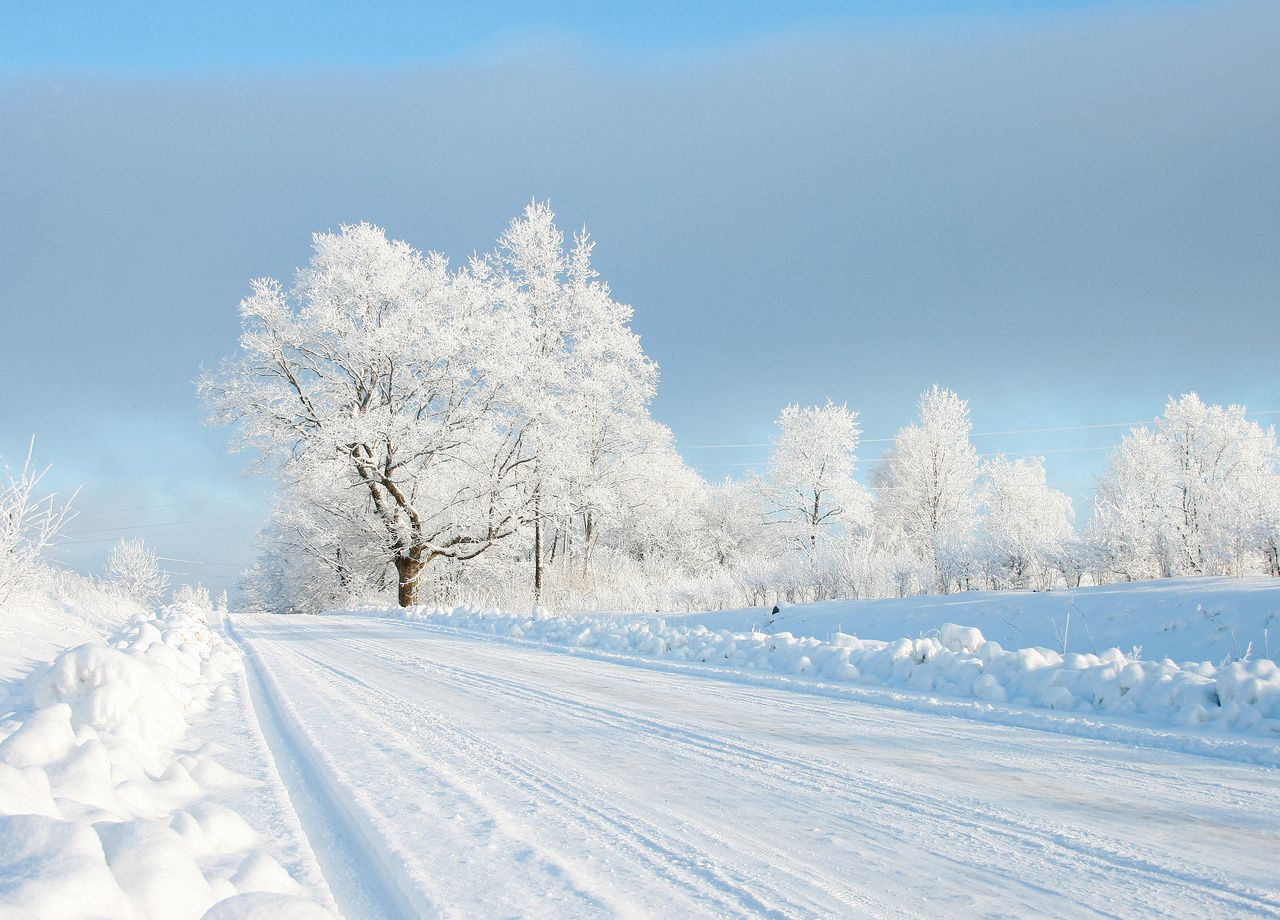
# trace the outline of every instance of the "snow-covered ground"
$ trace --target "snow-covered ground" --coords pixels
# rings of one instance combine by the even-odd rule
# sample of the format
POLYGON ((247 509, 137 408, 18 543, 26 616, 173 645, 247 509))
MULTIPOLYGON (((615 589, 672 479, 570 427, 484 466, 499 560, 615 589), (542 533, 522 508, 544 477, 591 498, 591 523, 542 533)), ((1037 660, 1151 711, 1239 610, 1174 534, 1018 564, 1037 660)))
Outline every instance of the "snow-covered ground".
POLYGON ((1280 596, 1276 582, 1210 579, 1044 594, 981 594, 686 615, 516 615, 470 609, 371 610, 315 616, 218 615, 177 605, 38 664, 128 612, 107 606, 90 616, 73 601, 4 611, 21 644, 8 646, 0 728, 0 917, 127 918, 526 916, 1280 916, 1280 740, 1274 663, 1257 658, 1267 615, 1280 596), (1251 656, 1219 651, 1232 630, 1251 656), (1071 610, 1065 656, 1060 634, 1071 610))
MULTIPOLYGON (((273 918, 331 916, 332 901, 272 765, 247 701, 239 651, 218 632, 214 611, 178 604, 151 616, 139 614, 110 641, 91 637, 93 627, 111 621, 106 614, 81 615, 52 596, 32 595, 6 605, 4 622, 22 641, 6 648, 6 668, 27 671, 25 678, 0 687, 0 917, 59 918, 273 918), (77 639, 90 640, 62 651, 49 663, 32 666, 31 656, 77 639)), ((109 610, 119 612, 104 595, 97 597, 109 610)))
POLYGON ((977 627, 986 638, 1008 648, 1039 646, 1065 651, 1073 652, 1094 654, 1115 646, 1127 653, 1138 647, 1144 659, 1219 662, 1228 657, 1272 658, 1280 657, 1280 579, 1256 576, 1243 578, 1213 577, 1169 579, 1040 592, 1023 591, 973 592, 879 600, 839 601, 784 607, 776 617, 769 607, 667 616, 671 624, 699 624, 713 629, 787 631, 799 636, 825 638, 839 631, 868 639, 889 640, 934 634, 945 622, 977 627))
MULTIPOLYGON (((586 649, 879 687, 902 688, 999 704, 1253 734, 1280 740, 1280 668, 1272 658, 1253 656, 1253 643, 1241 637, 1256 628, 1260 634, 1259 653, 1269 651, 1270 607, 1280 596, 1274 579, 1258 579, 1242 591, 1240 582, 1180 583, 1046 594, 986 595, 837 604, 666 617, 643 615, 557 615, 540 609, 526 615, 467 607, 374 609, 355 613, 433 623, 505 637, 586 649), (1213 653, 1224 634, 1231 638, 1231 651, 1222 660, 1146 658, 1142 649, 1152 645, 1213 653), (1013 641, 1055 630, 1052 645, 1004 645, 983 632, 972 619, 1013 641), (1088 635, 1088 651, 1072 651, 1071 623, 1088 635), (1089 619, 1105 622, 1101 636, 1121 644, 1099 645, 1089 619), (844 632, 849 623, 862 634, 844 632)), ((1198 751, 1216 742, 1193 736, 1184 744, 1198 751)), ((997 719, 1004 709, 990 709, 997 719)))
POLYGON ((1160 748, 1156 731, 1105 741, 982 721, 976 712, 903 692, 850 687, 498 637, 444 624, 336 616, 232 618, 269 708, 269 741, 309 792, 303 819, 322 863, 345 869, 329 876, 337 900, 350 916, 1215 916, 1280 914, 1280 808, 1275 769, 1231 760, 1230 748, 1211 758, 1160 748))
POLYGON ((0 700, 6 685, 12 685, 36 667, 50 660, 65 648, 90 641, 100 640, 122 628, 134 617, 145 612, 140 606, 80 576, 50 569, 41 580, 39 587, 23 590, 7 598, 0 606, 0 700))

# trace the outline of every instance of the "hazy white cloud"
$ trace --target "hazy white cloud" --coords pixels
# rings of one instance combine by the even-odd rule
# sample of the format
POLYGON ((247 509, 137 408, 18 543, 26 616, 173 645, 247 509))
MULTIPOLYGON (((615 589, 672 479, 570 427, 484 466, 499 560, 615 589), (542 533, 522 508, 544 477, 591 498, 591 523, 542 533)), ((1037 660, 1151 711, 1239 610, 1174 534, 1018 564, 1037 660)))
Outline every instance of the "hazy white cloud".
MULTIPOLYGON (((0 308, 23 331, 0 365, 0 447, 120 409, 183 421, 154 426, 156 466, 176 442, 194 439, 228 481, 241 462, 217 457, 219 437, 200 430, 191 384, 198 368, 234 348, 236 303, 251 275, 287 273, 306 257, 310 231, 365 218, 416 244, 460 256, 487 243, 530 196, 551 197, 567 223, 588 222, 600 241, 599 263, 621 298, 636 305, 636 325, 665 374, 656 412, 687 440, 756 440, 784 402, 838 398, 862 409, 869 435, 890 431, 907 418, 918 390, 938 380, 972 398, 978 420, 1054 423, 1155 414, 1166 393, 1199 387, 1214 401, 1275 399, 1270 335, 1280 281, 1280 122, 1280 7, 1254 3, 1159 6, 885 29, 862 35, 796 33, 732 49, 621 63, 540 43, 412 72, 199 78, 6 78, 0 90, 0 308)), ((99 478, 147 476, 146 462, 99 478)))

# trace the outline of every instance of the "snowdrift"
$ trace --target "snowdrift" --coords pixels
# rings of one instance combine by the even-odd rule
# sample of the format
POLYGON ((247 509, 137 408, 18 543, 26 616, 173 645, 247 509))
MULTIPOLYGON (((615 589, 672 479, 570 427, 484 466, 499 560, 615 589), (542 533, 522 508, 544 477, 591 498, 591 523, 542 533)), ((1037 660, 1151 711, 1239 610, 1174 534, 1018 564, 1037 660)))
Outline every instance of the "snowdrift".
POLYGON ((24 680, 14 709, 0 724, 0 914, 6 917, 131 918, 272 917, 329 917, 261 846, 262 840, 240 815, 209 798, 248 782, 219 765, 208 748, 177 752, 191 719, 215 702, 232 699, 227 679, 242 667, 238 651, 208 626, 209 611, 190 604, 167 607, 154 616, 140 616, 111 643, 93 642, 68 649, 24 680))
POLYGON ((1111 646, 1130 651, 1137 645, 1143 658, 1222 662, 1234 658, 1273 658, 1280 656, 1280 579, 1262 576, 1237 577, 1211 576, 1156 580, 1046 591, 969 591, 945 595, 923 595, 901 598, 828 601, 784 606, 776 616, 766 607, 666 615, 669 623, 745 632, 758 628, 823 639, 838 631, 887 642, 905 636, 927 635, 947 622, 968 624, 1007 648, 1040 646, 1068 651, 1098 654, 1111 646))
POLYGON ((1150 661, 1111 648, 1101 652, 1061 654, 1045 647, 1004 648, 974 627, 946 624, 929 636, 882 641, 835 633, 824 639, 795 636, 788 632, 736 632, 699 625, 673 625, 663 618, 573 617, 555 615, 540 609, 526 616, 470 607, 446 608, 415 607, 402 609, 341 611, 348 614, 376 615, 432 623, 519 639, 563 644, 612 652, 951 695, 1001 703, 1127 717, 1186 726, 1205 726, 1280 738, 1280 668, 1270 659, 1237 661, 1216 666, 1209 662, 1150 661))
MULTIPOLYGON (((142 606, 93 579, 71 572, 49 568, 41 573, 34 585, 11 596, 0 606, 0 693, 69 646, 99 640, 120 631, 138 616, 146 616, 147 612, 142 606)), ((5 699, 0 695, 0 713, 6 710, 5 699)))

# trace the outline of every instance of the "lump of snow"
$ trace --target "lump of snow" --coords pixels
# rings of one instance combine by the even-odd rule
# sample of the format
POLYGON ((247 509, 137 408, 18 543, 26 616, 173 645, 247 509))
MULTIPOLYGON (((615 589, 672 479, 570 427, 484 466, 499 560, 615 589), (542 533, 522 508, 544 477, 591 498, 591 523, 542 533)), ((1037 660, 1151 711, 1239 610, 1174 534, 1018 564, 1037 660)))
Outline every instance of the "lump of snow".
POLYGON ((333 915, 316 903, 304 898, 286 894, 265 892, 253 892, 235 896, 219 902, 204 914, 203 920, 333 920, 333 915))
POLYGON ((254 829, 250 827, 238 813, 226 807, 213 802, 202 802, 190 809, 190 813, 198 823, 209 846, 220 852, 239 852, 255 847, 261 843, 261 836, 254 829))
POLYGON ((263 891, 300 896, 304 895, 304 889, 275 859, 265 852, 258 851, 247 857, 241 864, 230 881, 239 892, 263 891))
POLYGON ((19 768, 0 762, 0 814, 38 814, 53 817, 60 816, 54 800, 47 774, 37 767, 19 768))
POLYGON ((15 767, 44 766, 66 757, 75 746, 75 734, 71 726, 71 708, 66 705, 56 705, 33 713, 16 731, 0 743, 0 761, 15 767))
POLYGON ((44 673, 38 676, 29 688, 30 701, 37 709, 63 702, 70 706, 73 722, 111 733, 118 737, 142 741, 156 747, 167 746, 178 740, 186 728, 183 706, 157 676, 155 670, 134 656, 101 644, 86 644, 63 652, 44 673))
POLYGON ((141 917, 167 917, 176 920, 198 920, 214 902, 213 892, 182 837, 161 821, 136 820, 128 822, 98 824, 97 828, 108 863, 121 888, 125 891, 141 917))
POLYGON ((61 920, 102 920, 106 918, 131 918, 133 913, 107 863, 98 837, 90 826, 43 816, 27 814, 0 816, 0 902, 17 917, 55 917, 61 920))
POLYGON ((980 630, 975 627, 968 627, 947 623, 940 628, 940 640, 943 646, 953 652, 974 652, 984 644, 985 640, 980 630))
POLYGON ((1044 690, 1041 696, 1042 703, 1046 706, 1053 709, 1073 709, 1076 703, 1075 696, 1064 686, 1050 686, 1044 690))

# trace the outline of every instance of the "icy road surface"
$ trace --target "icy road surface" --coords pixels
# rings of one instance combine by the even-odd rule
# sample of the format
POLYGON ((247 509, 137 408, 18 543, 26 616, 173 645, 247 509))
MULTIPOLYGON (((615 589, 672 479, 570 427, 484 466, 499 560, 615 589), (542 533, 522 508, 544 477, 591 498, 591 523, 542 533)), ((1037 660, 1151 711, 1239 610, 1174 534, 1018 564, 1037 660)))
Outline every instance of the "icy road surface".
POLYGON ((560 652, 438 627, 357 618, 235 616, 233 633, 246 647, 255 707, 297 811, 339 906, 350 916, 992 916, 1280 915, 1280 770, 879 705, 873 700, 828 698, 781 684, 771 687, 560 652))

